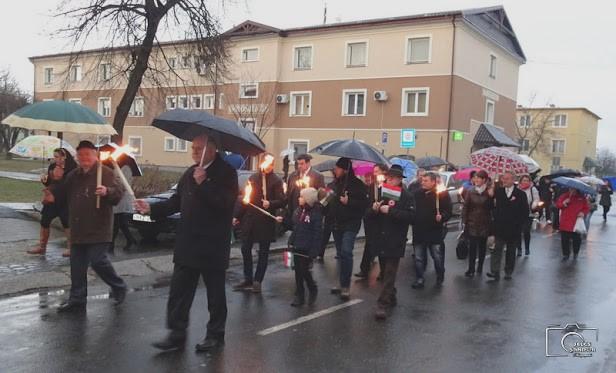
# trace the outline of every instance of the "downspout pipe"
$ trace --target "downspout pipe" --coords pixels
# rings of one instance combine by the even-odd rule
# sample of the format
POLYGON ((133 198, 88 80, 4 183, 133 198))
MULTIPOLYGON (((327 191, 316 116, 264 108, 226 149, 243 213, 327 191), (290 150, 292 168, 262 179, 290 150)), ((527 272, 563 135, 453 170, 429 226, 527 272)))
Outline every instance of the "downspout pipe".
POLYGON ((452 42, 452 50, 451 65, 450 76, 449 109, 447 131, 447 137, 445 153, 445 161, 449 162, 449 150, 451 137, 451 133, 453 112, 453 97, 454 75, 455 49, 456 35, 456 15, 453 15, 452 20, 453 31, 452 42))

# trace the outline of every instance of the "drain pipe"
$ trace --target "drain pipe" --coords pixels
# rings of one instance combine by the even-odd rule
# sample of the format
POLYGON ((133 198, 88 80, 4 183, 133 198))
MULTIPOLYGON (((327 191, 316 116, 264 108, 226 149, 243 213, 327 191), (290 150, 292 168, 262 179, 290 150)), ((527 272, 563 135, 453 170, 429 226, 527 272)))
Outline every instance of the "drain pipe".
POLYGON ((453 105, 452 107, 453 99, 454 66, 455 56, 456 28, 456 14, 452 18, 453 33, 452 40, 452 55, 451 62, 450 81, 449 104, 448 124, 447 131, 446 151, 445 156, 445 161, 449 162, 449 152, 452 122, 453 110, 453 105))

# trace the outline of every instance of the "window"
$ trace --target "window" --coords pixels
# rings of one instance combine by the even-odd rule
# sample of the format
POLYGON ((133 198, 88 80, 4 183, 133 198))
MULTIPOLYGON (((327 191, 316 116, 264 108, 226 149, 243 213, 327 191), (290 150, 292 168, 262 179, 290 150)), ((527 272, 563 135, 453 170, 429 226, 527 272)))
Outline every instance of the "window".
POLYGON ((290 116, 311 116, 311 100, 312 92, 291 92, 290 95, 291 99, 290 112, 290 116))
POLYGON ((67 100, 69 101, 68 102, 77 104, 81 104, 82 102, 81 98, 71 98, 67 100))
POLYGON ((343 115, 348 116, 365 116, 365 99, 367 90, 344 90, 343 93, 343 115))
POLYGON ((557 140, 552 140, 552 153, 556 153, 561 154, 565 152, 565 141, 564 139, 561 139, 557 140))
POLYGON ((142 137, 140 136, 129 136, 128 138, 128 142, 129 146, 133 149, 132 154, 135 156, 142 156, 142 137))
POLYGON ((567 127, 567 118, 566 114, 558 114, 554 116, 553 128, 554 127, 558 127, 562 128, 567 127))
POLYGON ((203 108, 206 109, 214 109, 215 94, 206 94, 204 95, 203 96, 203 108))
POLYGON ((367 42, 351 42, 347 44, 346 59, 346 67, 359 67, 367 65, 367 42))
POLYGON ((407 39, 406 54, 406 64, 426 63, 430 63, 431 51, 431 37, 427 36, 428 37, 412 37, 407 39))
POLYGON ((183 95, 179 96, 178 97, 178 108, 184 109, 188 109, 189 107, 189 100, 187 96, 183 95))
POLYGON ((191 67, 191 56, 187 55, 186 56, 182 56, 180 61, 181 63, 181 68, 188 69, 192 68, 191 67))
POLYGON ((98 112, 101 116, 106 117, 110 117, 111 115, 111 99, 107 97, 105 98, 99 98, 98 101, 98 112))
POLYGON ((203 104, 202 97, 201 95, 193 95, 191 96, 190 107, 193 109, 201 109, 203 108, 203 104))
POLYGON ((218 106, 219 109, 223 109, 225 105, 225 97, 224 93, 220 93, 219 95, 218 106))
POLYGON ((99 66, 99 72, 100 80, 103 81, 107 81, 111 79, 112 72, 111 65, 110 63, 101 63, 99 66))
POLYGON ((168 60, 167 61, 168 65, 171 69, 175 69, 177 64, 177 60, 176 57, 170 57, 166 59, 168 60))
POLYGON ((521 152, 522 151, 528 152, 530 148, 530 141, 527 139, 521 139, 520 144, 521 148, 521 152))
POLYGON ((245 118, 247 119, 242 119, 240 120, 240 124, 241 126, 254 132, 256 128, 256 123, 255 119, 249 118, 245 118))
POLYGON ((402 116, 424 116, 428 115, 429 93, 429 88, 404 88, 402 91, 402 116))
POLYGON ((144 113, 144 98, 142 97, 135 97, 131 105, 129 112, 129 116, 132 117, 143 117, 144 113))
POLYGON ((53 74, 53 68, 47 67, 49 68, 44 68, 44 84, 52 84, 53 82, 54 75, 53 74))
POLYGON ((244 84, 240 84, 240 98, 257 98, 258 96, 258 84, 256 83, 242 83, 244 84))
POLYGON ((187 141, 182 139, 177 139, 176 146, 176 151, 181 152, 187 152, 188 150, 187 141))
POLYGON ((254 62, 259 60, 259 49, 257 48, 244 48, 246 49, 242 49, 241 60, 243 62, 254 62))
POLYGON ((312 68, 312 46, 303 46, 299 47, 294 47, 294 70, 308 70, 312 68))
POLYGON ((487 99, 486 102, 485 109, 484 122, 489 124, 493 124, 494 123, 495 109, 495 102, 491 100, 487 99))
POLYGON ((167 96, 166 99, 166 108, 169 110, 177 108, 177 97, 175 96, 167 96))
POLYGON ((525 114, 521 116, 519 122, 519 126, 525 128, 530 128, 532 124, 531 114, 525 114))
POLYGON ((561 169, 561 157, 553 157, 552 159, 551 170, 552 172, 557 171, 561 169))
POLYGON ((489 73, 489 77, 495 79, 496 77, 496 70, 497 58, 495 55, 491 54, 490 54, 489 73))
POLYGON ((299 155, 308 153, 309 148, 310 148, 308 140, 293 139, 289 139, 288 142, 288 149, 293 149, 294 151, 293 156, 293 160, 296 161, 296 160, 299 155))
POLYGON ((172 152, 176 150, 176 138, 174 137, 165 137, 164 140, 164 151, 168 152, 172 152))
POLYGON ((82 66, 80 65, 74 65, 70 67, 69 76, 69 78, 71 82, 77 82, 82 80, 82 66))

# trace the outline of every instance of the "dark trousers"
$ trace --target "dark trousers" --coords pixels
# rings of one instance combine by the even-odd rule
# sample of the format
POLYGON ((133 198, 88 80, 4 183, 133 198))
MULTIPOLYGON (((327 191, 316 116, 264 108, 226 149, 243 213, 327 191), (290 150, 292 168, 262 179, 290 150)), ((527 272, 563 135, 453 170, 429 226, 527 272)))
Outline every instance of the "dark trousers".
POLYGON ((515 265, 516 247, 517 249, 518 239, 514 238, 509 239, 505 239, 501 237, 495 236, 495 245, 494 250, 491 257, 491 272, 494 274, 499 274, 503 255, 503 251, 505 251, 505 273, 509 275, 513 273, 515 265))
POLYGON ((71 281, 71 285, 69 301, 73 303, 86 303, 87 299, 87 271, 89 265, 101 279, 115 291, 121 291, 126 290, 127 286, 123 279, 117 275, 107 255, 110 243, 96 243, 94 244, 73 244, 70 257, 71 281))
POLYGON ((539 211, 539 219, 540 219, 545 216, 545 219, 546 221, 551 220, 552 214, 552 207, 550 203, 545 203, 543 207, 539 211))
POLYGON ((202 277, 206 288, 208 305, 207 305, 210 316, 207 326, 207 337, 217 338, 219 339, 224 338, 227 310, 225 288, 225 270, 221 269, 213 270, 192 268, 179 264, 175 264, 170 287, 170 291, 167 306, 167 327, 177 334, 184 334, 189 322, 189 313, 200 277, 202 277))
POLYGON ((397 301, 396 296, 396 292, 395 283, 400 260, 400 258, 381 258, 383 267, 383 288, 377 302, 379 306, 384 307, 391 307, 396 305, 397 301))
POLYGON ((127 242, 132 242, 132 243, 136 242, 136 241, 129 229, 129 222, 132 215, 127 213, 118 213, 114 214, 113 237, 112 241, 115 243, 116 238, 120 230, 121 230, 127 242))
POLYGON ((437 273, 437 279, 442 280, 444 277, 445 268, 444 267, 444 244, 430 243, 414 243, 415 251, 415 266, 416 278, 419 280, 423 280, 425 271, 427 266, 427 260, 428 250, 433 260, 436 273, 437 273))
POLYGON ((323 225, 323 234, 320 251, 319 250, 318 256, 320 257, 324 257, 325 250, 328 244, 329 244, 330 238, 332 234, 333 228, 333 224, 326 218, 323 225))
MULTIPOLYGON (((373 241, 367 238, 366 237, 364 249, 360 265, 360 272, 367 274, 370 272, 373 263, 376 256, 374 253, 376 251, 373 245, 373 241)), ((379 258, 380 267, 381 271, 381 276, 383 272, 383 264, 379 258)))
POLYGON ((552 206, 552 227, 554 230, 558 230, 559 228, 559 223, 560 213, 559 209, 554 206, 552 206))
MULTIPOLYGON (((270 246, 270 241, 261 241, 259 244, 257 266, 254 276, 254 281, 262 282, 268 265, 268 261, 270 246)), ((253 264, 252 249, 254 241, 247 239, 242 242, 241 252, 243 257, 244 276, 245 282, 252 283, 253 281, 253 264)))
POLYGON ((606 220, 607 220, 607 215, 609 211, 611 206, 607 205, 603 205, 602 208, 603 206, 603 219, 606 220))
POLYGON ((304 298, 305 293, 304 282, 310 292, 314 292, 317 288, 316 282, 313 279, 310 267, 312 259, 297 255, 295 255, 294 258, 296 290, 296 295, 301 298, 304 298))
POLYGON ((349 231, 334 230, 333 234, 336 246, 336 251, 338 258, 337 263, 337 267, 339 275, 340 287, 345 288, 349 288, 350 286, 353 267, 353 251, 357 232, 349 231))
POLYGON ((574 256, 577 256, 580 250, 581 244, 581 235, 576 232, 569 232, 561 231, 561 244, 562 252, 564 257, 569 257, 571 249, 571 245, 573 245, 573 252, 574 256))
POLYGON ((468 267, 468 271, 474 273, 475 271, 475 264, 477 260, 477 272, 482 272, 484 262, 486 254, 487 242, 487 237, 469 236, 468 238, 469 244, 468 267))
POLYGON ((521 253, 522 247, 522 240, 524 241, 526 253, 529 253, 530 247, 531 234, 533 218, 532 217, 528 217, 527 219, 523 221, 522 226, 522 230, 521 237, 517 246, 519 252, 520 251, 521 253))

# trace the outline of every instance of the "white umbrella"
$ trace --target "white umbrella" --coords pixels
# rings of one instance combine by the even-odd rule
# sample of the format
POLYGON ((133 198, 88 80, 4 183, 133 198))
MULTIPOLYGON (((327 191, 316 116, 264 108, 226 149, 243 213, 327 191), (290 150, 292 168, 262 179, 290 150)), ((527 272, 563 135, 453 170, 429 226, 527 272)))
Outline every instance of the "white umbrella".
POLYGON ((38 159, 48 159, 53 158, 54 149, 59 148, 64 148, 73 155, 75 155, 75 149, 67 142, 56 137, 44 135, 33 135, 25 138, 15 145, 9 152, 22 157, 26 157, 38 159))
POLYGON ((524 161, 528 167, 528 172, 531 174, 536 172, 540 170, 540 165, 534 159, 527 155, 523 154, 519 154, 519 155, 524 161))
POLYGON ((584 176, 578 179, 588 184, 593 185, 604 185, 605 183, 605 181, 597 177, 593 176, 584 176))

